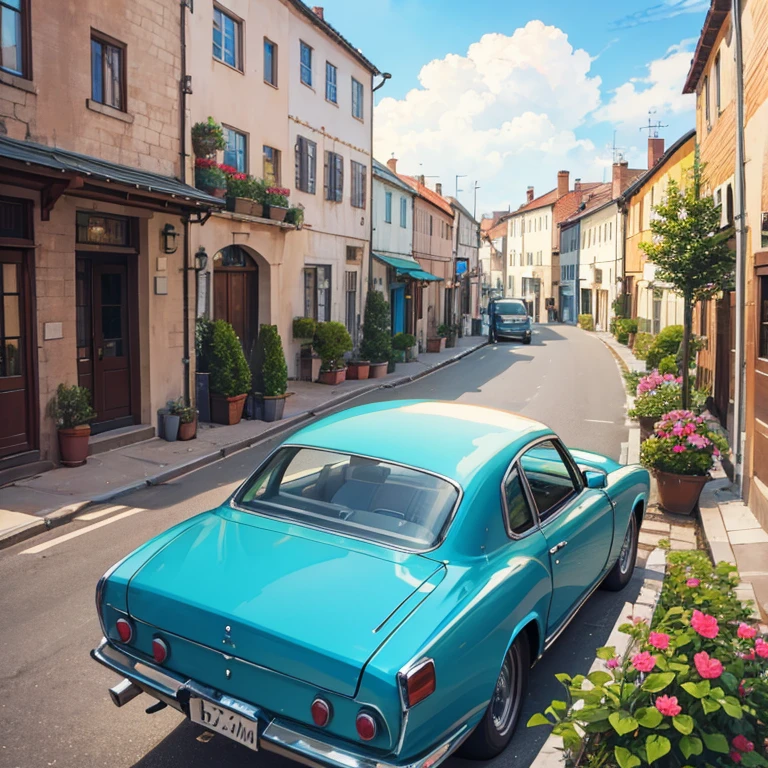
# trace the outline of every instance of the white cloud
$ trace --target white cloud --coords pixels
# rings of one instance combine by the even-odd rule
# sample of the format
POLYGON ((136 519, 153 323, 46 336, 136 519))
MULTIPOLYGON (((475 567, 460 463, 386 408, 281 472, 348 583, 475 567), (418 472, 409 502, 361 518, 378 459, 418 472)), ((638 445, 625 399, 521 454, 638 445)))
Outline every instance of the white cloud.
POLYGON ((601 78, 590 74, 592 59, 586 51, 574 49, 563 30, 533 20, 510 36, 489 33, 468 48, 466 55, 452 54, 424 65, 419 75, 420 87, 410 91, 403 99, 384 98, 376 108, 374 147, 376 155, 383 161, 395 152, 402 172, 440 176, 446 193, 453 194, 455 173, 467 174, 465 188, 469 190, 476 178, 484 185, 479 198, 488 205, 518 204, 532 178, 550 178, 549 188, 556 186, 556 170, 591 161, 595 153, 592 141, 577 138, 575 131, 599 105, 601 78))
POLYGON ((692 55, 689 46, 692 41, 686 40, 669 48, 664 56, 647 64, 647 76, 640 78, 632 78, 613 91, 611 100, 595 112, 594 117, 597 121, 611 122, 625 129, 638 128, 647 121, 649 112, 655 110, 659 116, 678 115, 693 111, 695 107, 694 96, 681 93, 689 69, 692 55))

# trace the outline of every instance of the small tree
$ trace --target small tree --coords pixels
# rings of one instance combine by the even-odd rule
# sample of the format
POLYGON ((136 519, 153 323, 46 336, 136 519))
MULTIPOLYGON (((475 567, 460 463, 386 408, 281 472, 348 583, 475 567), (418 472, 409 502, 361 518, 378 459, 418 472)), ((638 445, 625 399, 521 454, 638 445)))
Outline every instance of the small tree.
MULTIPOLYGON (((702 169, 697 153, 689 185, 683 191, 675 181, 669 181, 664 201, 654 208, 655 217, 651 219, 650 227, 653 237, 651 243, 641 243, 640 248, 658 268, 658 277, 672 285, 675 291, 682 296, 684 304, 684 329, 681 351, 683 360, 689 360, 692 329, 692 311, 696 302, 708 298, 723 289, 733 273, 735 258, 727 243, 731 235, 731 230, 720 231, 720 214, 711 196, 702 196, 702 169)), ((690 408, 690 376, 683 375, 682 405, 684 409, 690 408)))
POLYGON ((341 370, 344 366, 344 354, 352 350, 353 346, 351 337, 343 323, 333 321, 318 323, 314 337, 313 346, 322 361, 321 370, 326 371, 341 370))
POLYGON ((212 325, 208 363, 210 367, 210 378, 211 392, 228 397, 233 397, 246 394, 250 391, 251 383, 251 373, 239 340, 232 326, 224 320, 215 320, 212 325))
POLYGON ((287 368, 281 339, 276 325, 262 324, 260 330, 257 345, 258 352, 257 356, 261 362, 260 369, 254 372, 254 386, 263 396, 273 397, 285 394, 287 387, 287 368))
POLYGON ((376 363, 388 362, 392 352, 392 341, 390 327, 390 311, 389 306, 382 293, 376 290, 370 290, 367 295, 363 326, 363 340, 360 351, 361 357, 366 360, 376 363))

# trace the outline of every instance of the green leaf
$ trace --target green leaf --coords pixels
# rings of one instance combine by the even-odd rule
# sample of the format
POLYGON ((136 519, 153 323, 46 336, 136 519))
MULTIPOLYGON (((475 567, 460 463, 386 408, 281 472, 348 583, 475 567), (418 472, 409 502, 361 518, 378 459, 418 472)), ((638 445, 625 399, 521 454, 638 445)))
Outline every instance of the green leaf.
POLYGON ((709 750, 723 754, 727 754, 730 752, 728 742, 724 735, 720 733, 701 733, 706 746, 709 750))
POLYGON ((573 717, 580 722, 587 723, 597 722, 607 720, 611 711, 603 706, 599 708, 584 708, 573 713, 573 717))
POLYGON ((641 764, 641 760, 627 749, 616 745, 614 749, 616 760, 620 768, 634 768, 641 764))
POLYGON ((532 715, 527 723, 527 727, 539 726, 544 725, 548 726, 552 726, 554 724, 544 715, 540 713, 535 713, 537 714, 532 715))
POLYGON ((608 682, 613 681, 613 676, 607 672, 598 670, 591 673, 586 678, 596 686, 601 686, 608 682))
POLYGON ((686 735, 681 738, 679 742, 679 746, 682 753, 687 760, 692 755, 700 755, 703 751, 703 745, 701 739, 695 736, 686 735))
POLYGON ((742 765, 748 768, 764 768, 768 765, 768 761, 756 751, 751 751, 753 752, 742 753, 742 765))
POLYGON ((648 762, 650 764, 663 757, 671 751, 671 745, 670 740, 663 736, 654 734, 648 736, 645 743, 648 762))
POLYGON ((731 673, 726 671, 721 674, 719 681, 724 686, 727 691, 734 692, 738 690, 739 680, 731 673))
POLYGON ((688 735, 692 733, 694 726, 694 721, 692 717, 684 714, 680 714, 673 717, 673 725, 676 730, 685 735, 688 735))
POLYGON ((648 676, 641 686, 643 691, 652 692, 657 692, 661 691, 671 683, 672 683, 676 676, 674 672, 665 672, 663 673, 659 673, 649 674, 648 676))
POLYGON ((659 710, 654 707, 649 707, 647 708, 639 708, 635 713, 635 717, 640 725, 647 728, 656 728, 661 723, 663 718, 659 710))
POLYGON ((616 656, 616 652, 615 647, 611 646, 607 646, 605 647, 601 647, 597 649, 596 654, 597 658, 604 660, 608 660, 616 656))
POLYGON ((738 719, 742 719, 742 708, 738 700, 730 696, 726 696, 724 699, 720 700, 720 703, 727 714, 732 717, 738 719))
POLYGON ((674 639, 674 643, 677 648, 681 648, 691 643, 693 638, 688 633, 677 635, 674 639))
POLYGON ((720 709, 720 704, 716 701, 708 697, 701 699, 702 706, 705 714, 709 714, 716 711, 720 709))
POLYGON ((612 712, 608 719, 615 731, 621 736, 634 731, 638 728, 638 723, 636 719, 623 712, 612 712))
POLYGON ((669 669, 677 672, 684 673, 688 672, 690 668, 689 665, 677 662, 669 662, 669 669))
POLYGON ((577 751, 581 748, 582 740, 576 732, 575 730, 570 730, 562 733, 563 744, 565 748, 573 752, 577 751))
POLYGON ((572 678, 572 686, 579 688, 581 687, 585 679, 586 679, 584 675, 579 674, 572 678))
POLYGON ((692 696, 698 699, 704 698, 710 691, 710 684, 709 680, 703 680, 697 683, 689 682, 683 683, 681 687, 692 696))
POLYGON ((556 679, 563 684, 571 683, 572 679, 571 676, 566 673, 560 673, 555 675, 556 679))

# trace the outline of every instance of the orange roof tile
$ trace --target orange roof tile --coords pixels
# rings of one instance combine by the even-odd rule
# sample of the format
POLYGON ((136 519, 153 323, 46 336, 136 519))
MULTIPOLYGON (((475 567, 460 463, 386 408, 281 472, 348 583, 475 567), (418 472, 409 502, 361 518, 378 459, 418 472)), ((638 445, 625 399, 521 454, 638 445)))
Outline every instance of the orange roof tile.
POLYGON ((397 174, 399 178, 413 188, 417 193, 421 197, 448 214, 453 218, 453 210, 449 202, 443 197, 419 182, 416 178, 401 174, 397 174))

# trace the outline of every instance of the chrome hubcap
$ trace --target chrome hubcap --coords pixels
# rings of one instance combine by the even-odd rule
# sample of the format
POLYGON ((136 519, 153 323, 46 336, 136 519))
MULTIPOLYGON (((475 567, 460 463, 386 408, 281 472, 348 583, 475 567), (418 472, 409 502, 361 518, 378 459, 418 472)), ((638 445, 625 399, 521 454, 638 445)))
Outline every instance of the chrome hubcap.
POLYGON ((634 534, 635 526, 631 520, 621 550, 619 560, 621 573, 625 575, 628 571, 632 560, 632 556, 634 545, 634 534))
POLYGON ((520 690, 521 678, 517 667, 518 661, 517 651, 515 647, 507 657, 499 676, 490 706, 491 715, 494 727, 501 737, 507 734, 515 721, 520 704, 520 690))

